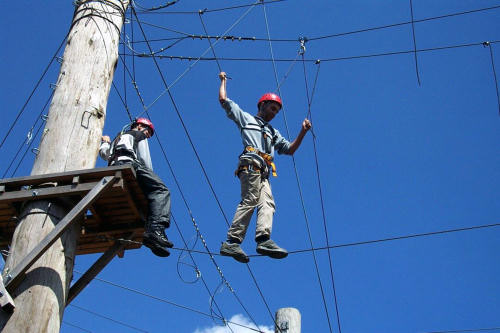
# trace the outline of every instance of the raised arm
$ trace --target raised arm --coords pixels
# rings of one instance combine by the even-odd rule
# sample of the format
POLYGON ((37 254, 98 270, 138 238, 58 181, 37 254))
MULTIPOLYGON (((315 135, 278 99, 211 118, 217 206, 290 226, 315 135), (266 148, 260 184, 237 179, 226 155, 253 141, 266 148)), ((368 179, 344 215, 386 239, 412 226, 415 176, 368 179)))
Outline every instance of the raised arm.
POLYGON ((301 130, 295 140, 291 143, 288 152, 285 154, 292 155, 296 152, 295 151, 299 148, 303 139, 306 134, 310 129, 312 125, 310 121, 307 119, 305 119, 302 124, 301 130))
POLYGON ((222 103, 227 99, 227 94, 226 87, 227 77, 225 72, 220 72, 219 75, 219 77, 221 81, 219 91, 219 102, 222 103))

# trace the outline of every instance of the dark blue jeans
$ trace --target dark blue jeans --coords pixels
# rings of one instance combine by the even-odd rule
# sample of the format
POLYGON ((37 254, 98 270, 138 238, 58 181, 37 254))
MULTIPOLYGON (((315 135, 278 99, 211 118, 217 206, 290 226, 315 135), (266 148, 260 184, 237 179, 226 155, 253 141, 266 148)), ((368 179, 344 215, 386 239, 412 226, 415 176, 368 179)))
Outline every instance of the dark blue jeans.
POLYGON ((147 199, 148 203, 148 211, 147 220, 145 226, 146 231, 157 229, 163 230, 170 226, 170 209, 171 205, 170 200, 170 194, 169 190, 160 178, 153 171, 142 164, 135 161, 131 162, 122 161, 118 161, 113 165, 131 164, 135 170, 138 183, 140 187, 147 199))

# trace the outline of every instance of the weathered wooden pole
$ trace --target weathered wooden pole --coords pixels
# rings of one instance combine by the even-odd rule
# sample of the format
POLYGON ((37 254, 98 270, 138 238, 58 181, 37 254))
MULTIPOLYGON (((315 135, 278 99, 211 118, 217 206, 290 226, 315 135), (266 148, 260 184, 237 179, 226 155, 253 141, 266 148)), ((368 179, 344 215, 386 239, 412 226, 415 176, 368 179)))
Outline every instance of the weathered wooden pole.
POLYGON ((275 333, 301 333, 301 317, 300 313, 297 309, 293 308, 280 308, 276 313, 276 322, 275 333))
MULTIPOLYGON (((129 4, 129 0, 78 0, 76 4, 76 8, 69 34, 57 83, 37 156, 31 174, 35 175, 90 168, 94 168, 105 119, 107 101, 118 57, 119 36, 124 20, 125 12, 129 4)), ((12 293, 16 307, 12 315, 0 313, 0 329, 4 332, 59 332, 73 269, 75 253, 79 232, 78 225, 65 232, 26 273, 26 277, 12 293)), ((8 279, 9 273, 54 227, 66 214, 72 208, 71 203, 56 201, 33 201, 25 205, 19 217, 19 223, 13 236, 10 253, 3 272, 4 279, 8 279)))

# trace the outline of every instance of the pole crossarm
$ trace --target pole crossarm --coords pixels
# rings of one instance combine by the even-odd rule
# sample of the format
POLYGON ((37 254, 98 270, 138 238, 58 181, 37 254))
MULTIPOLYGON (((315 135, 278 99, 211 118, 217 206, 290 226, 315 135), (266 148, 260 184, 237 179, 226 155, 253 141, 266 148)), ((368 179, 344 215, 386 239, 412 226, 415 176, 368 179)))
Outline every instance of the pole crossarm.
MULTIPOLYGON (((63 196, 82 195, 90 191, 101 182, 95 182, 85 183, 74 185, 69 185, 59 186, 47 188, 41 188, 29 189, 8 193, 4 193, 0 198, 3 203, 17 202, 21 201, 38 200, 46 199, 55 198, 63 196)), ((124 185, 120 182, 115 183, 115 187, 121 187, 124 185)))
MULTIPOLYGON (((89 283, 96 277, 115 256, 122 251, 123 251, 126 245, 125 242, 120 241, 116 241, 115 244, 108 249, 80 278, 80 279, 71 286, 66 303, 67 307, 89 283)), ((126 240, 133 238, 133 233, 130 233, 129 236, 123 238, 126 240)))
POLYGON ((6 289, 12 292, 18 284, 23 278, 26 272, 65 231, 72 223, 82 216, 91 204, 103 193, 107 190, 121 177, 121 173, 117 172, 114 176, 108 176, 104 177, 94 186, 90 192, 81 199, 42 241, 9 273, 5 277, 5 285, 6 289))

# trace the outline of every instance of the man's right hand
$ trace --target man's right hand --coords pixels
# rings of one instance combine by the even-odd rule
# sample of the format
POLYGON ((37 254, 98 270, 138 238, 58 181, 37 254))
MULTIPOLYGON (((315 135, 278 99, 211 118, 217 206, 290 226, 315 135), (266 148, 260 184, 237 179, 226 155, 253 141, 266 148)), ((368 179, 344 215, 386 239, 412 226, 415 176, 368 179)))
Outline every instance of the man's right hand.
POLYGON ((103 142, 110 143, 111 141, 109 136, 103 135, 101 141, 103 142))
POLYGON ((227 98, 226 86, 227 82, 227 77, 226 72, 221 71, 219 74, 219 77, 221 81, 219 89, 219 102, 222 104, 227 98))

